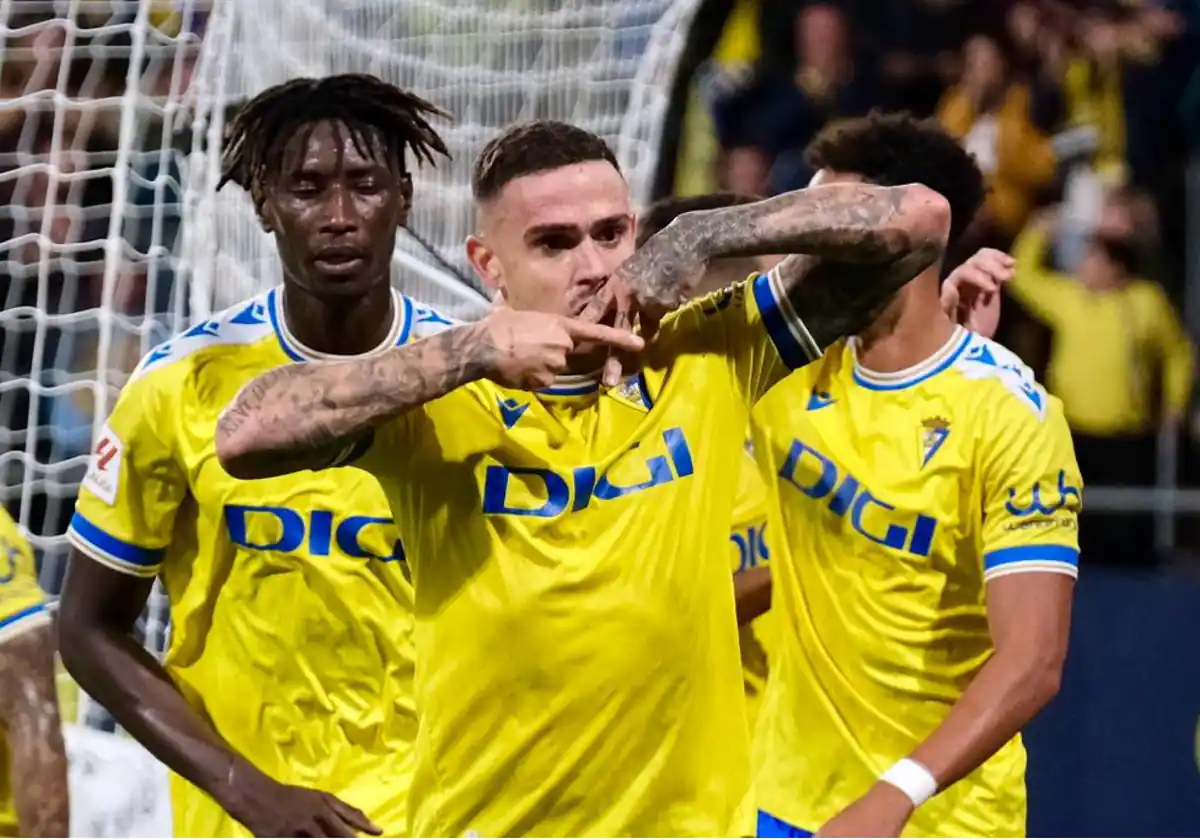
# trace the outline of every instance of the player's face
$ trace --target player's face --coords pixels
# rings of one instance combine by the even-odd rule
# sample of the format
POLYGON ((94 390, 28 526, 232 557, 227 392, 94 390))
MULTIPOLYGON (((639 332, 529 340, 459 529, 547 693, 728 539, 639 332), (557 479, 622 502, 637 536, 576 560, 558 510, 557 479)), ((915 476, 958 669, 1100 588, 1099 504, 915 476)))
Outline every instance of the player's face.
POLYGON ((340 122, 322 121, 302 131, 286 148, 278 180, 270 185, 263 209, 264 226, 276 237, 287 281, 318 297, 360 296, 377 284, 387 284, 397 229, 406 219, 411 197, 411 181, 389 165, 385 145, 376 136, 368 148, 357 149, 347 128, 340 122))
POLYGON ((611 272, 633 253, 636 234, 628 187, 620 173, 606 161, 591 161, 514 179, 481 211, 482 235, 468 240, 468 255, 478 275, 489 285, 500 290, 511 307, 570 315, 578 312, 611 272))

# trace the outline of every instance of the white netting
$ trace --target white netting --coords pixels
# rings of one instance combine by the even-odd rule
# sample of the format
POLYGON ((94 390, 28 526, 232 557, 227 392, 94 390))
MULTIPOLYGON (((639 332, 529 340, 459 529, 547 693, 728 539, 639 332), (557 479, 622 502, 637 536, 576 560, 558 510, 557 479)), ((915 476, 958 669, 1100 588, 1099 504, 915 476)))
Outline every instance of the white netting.
MULTIPOLYGON (((364 71, 417 91, 448 110, 455 119, 441 127, 454 161, 415 173, 415 208, 409 226, 464 276, 470 276, 461 245, 473 226, 469 187, 471 163, 486 141, 511 122, 535 118, 566 119, 605 136, 617 148, 637 199, 645 199, 657 157, 657 141, 671 79, 697 0, 261 0, 229 0, 216 8, 197 79, 197 96, 208 140, 219 136, 224 107, 295 76, 364 71)), ((250 204, 234 186, 214 194, 218 157, 210 150, 194 166, 185 214, 186 255, 196 277, 194 304, 219 307, 254 292, 279 271, 271 241, 254 221, 250 204)), ((451 273, 438 268, 419 245, 403 236, 397 276, 407 293, 462 317, 478 313, 485 302, 451 273)))
MULTIPOLYGON (((157 3, 5 0, 0 3, 0 285, 4 303, 0 318, 0 496, 40 553, 42 585, 57 593, 65 567, 65 531, 97 421, 102 420, 138 356, 185 322, 177 258, 181 211, 179 170, 191 140, 173 138, 168 128, 180 106, 199 47, 192 6, 173 11, 157 3)), ((150 638, 151 646, 161 649, 161 638, 150 638)), ((158 597, 152 614, 163 614, 158 597)))
MULTIPOLYGON (((410 225, 456 270, 467 276, 461 245, 471 226, 469 167, 484 143, 510 122, 544 116, 569 120, 606 136, 617 150, 638 201, 647 197, 672 74, 698 0, 211 0, 0 0, 0 267, 4 307, 0 315, 0 496, 42 555, 42 582, 57 593, 65 566, 65 531, 92 438, 137 359, 157 342, 195 320, 278 281, 273 242, 258 228, 248 197, 232 185, 215 193, 225 110, 268 86, 299 75, 366 71, 422 93, 456 116, 443 128, 454 162, 415 173, 415 208, 410 225)), ((396 281, 411 295, 462 317, 481 312, 484 299, 405 236, 396 257, 396 281)), ((157 590, 146 622, 147 645, 161 653, 166 635, 166 604, 157 590)), ((97 710, 86 705, 92 725, 107 725, 97 710)))

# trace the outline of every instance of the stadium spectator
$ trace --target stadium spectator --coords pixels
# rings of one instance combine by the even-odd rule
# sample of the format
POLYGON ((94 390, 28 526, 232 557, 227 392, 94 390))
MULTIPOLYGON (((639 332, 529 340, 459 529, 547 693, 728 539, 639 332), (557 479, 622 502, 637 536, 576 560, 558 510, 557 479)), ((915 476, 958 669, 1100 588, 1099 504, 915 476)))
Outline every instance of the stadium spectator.
MULTIPOLYGON (((1137 232, 1139 201, 1125 190, 1108 197, 1075 275, 1063 274, 1045 267, 1047 246, 1057 220, 1055 210, 1046 211, 1030 224, 1013 245, 1017 268, 1008 292, 1030 312, 1048 326, 1053 337, 1047 375, 1048 388, 1063 400, 1065 414, 1073 433, 1082 473, 1091 485, 1149 486, 1155 482, 1156 434, 1163 425, 1177 427, 1187 411, 1194 382, 1194 349, 1161 286, 1143 277, 1146 249, 1137 232)), ((1151 562, 1148 524, 1140 517, 1136 528, 1119 519, 1088 517, 1081 530, 1092 559, 1105 558, 1120 562, 1151 562)))
POLYGON ((869 77, 859 72, 853 59, 852 37, 846 13, 837 4, 821 3, 804 6, 791 23, 797 62, 788 75, 768 72, 747 90, 717 104, 714 115, 722 147, 726 149, 726 186, 740 194, 764 194, 801 188, 813 174, 803 163, 801 149, 828 120, 865 113, 874 101, 869 77))

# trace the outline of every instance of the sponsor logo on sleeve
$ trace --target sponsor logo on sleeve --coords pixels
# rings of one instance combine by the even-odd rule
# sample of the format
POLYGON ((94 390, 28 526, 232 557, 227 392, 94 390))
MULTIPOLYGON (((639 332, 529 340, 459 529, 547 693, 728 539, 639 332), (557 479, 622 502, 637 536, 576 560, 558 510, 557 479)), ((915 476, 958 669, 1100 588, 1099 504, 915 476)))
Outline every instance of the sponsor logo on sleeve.
POLYGON ((111 506, 116 503, 123 452, 123 445, 120 439, 105 425, 102 429, 90 456, 88 468, 82 484, 85 489, 111 506))

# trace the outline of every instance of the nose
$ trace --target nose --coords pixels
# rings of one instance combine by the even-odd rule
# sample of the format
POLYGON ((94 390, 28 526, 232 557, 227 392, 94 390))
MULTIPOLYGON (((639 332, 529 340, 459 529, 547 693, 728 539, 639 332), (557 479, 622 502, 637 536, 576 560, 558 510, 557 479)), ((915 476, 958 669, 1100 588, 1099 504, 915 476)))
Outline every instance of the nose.
POLYGON ((584 240, 576 250, 576 279, 597 284, 605 279, 610 272, 610 268, 601 249, 594 240, 589 237, 584 240))
POLYGON ((330 189, 329 196, 324 208, 323 221, 322 227, 326 233, 337 234, 342 234, 354 231, 357 227, 357 215, 354 208, 354 202, 349 190, 340 184, 334 186, 330 189))

